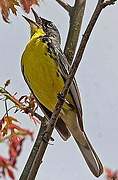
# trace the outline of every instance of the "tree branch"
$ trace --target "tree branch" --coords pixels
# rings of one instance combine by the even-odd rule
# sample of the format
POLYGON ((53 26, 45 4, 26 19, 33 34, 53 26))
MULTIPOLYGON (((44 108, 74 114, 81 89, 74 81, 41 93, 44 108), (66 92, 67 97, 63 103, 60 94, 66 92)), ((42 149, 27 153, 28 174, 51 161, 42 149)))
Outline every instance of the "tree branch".
POLYGON ((117 0, 103 0, 102 5, 103 3, 103 8, 104 8, 109 5, 114 5, 117 0))
POLYGON ((68 35, 66 43, 64 50, 64 53, 67 58, 69 63, 71 64, 74 56, 78 40, 79 36, 82 23, 82 21, 84 14, 86 2, 86 0, 75 0, 75 3, 70 14, 70 25, 68 33, 68 35))
POLYGON ((31 180, 35 179, 35 176, 38 170, 39 165, 37 165, 37 163, 40 164, 38 163, 42 163, 41 162, 37 162, 37 156, 38 152, 42 139, 42 137, 44 133, 46 130, 47 125, 46 124, 47 120, 46 118, 42 120, 45 120, 41 122, 41 124, 37 137, 35 141, 35 143, 30 154, 26 164, 24 168, 23 169, 22 173, 19 179, 20 180, 31 180), (35 162, 35 166, 33 165, 35 162))
POLYGON ((72 9, 72 8, 68 3, 63 0, 56 0, 59 4, 60 5, 70 14, 70 13, 72 9))
POLYGON ((26 179, 29 180, 35 179, 36 174, 39 167, 40 166, 49 141, 52 133, 57 121, 58 116, 62 107, 64 103, 64 99, 66 96, 68 92, 68 90, 76 72, 81 60, 85 49, 91 33, 96 22, 103 8, 104 8, 103 3, 101 3, 101 0, 99 0, 95 10, 93 14, 85 32, 83 36, 79 47, 75 58, 74 63, 73 63, 68 76, 61 94, 61 99, 60 97, 57 103, 54 111, 49 122, 48 123, 47 127, 43 136, 40 140, 40 145, 35 158, 34 159, 33 164, 30 171, 28 172, 30 173, 28 177, 24 178, 21 179, 24 180, 26 179))

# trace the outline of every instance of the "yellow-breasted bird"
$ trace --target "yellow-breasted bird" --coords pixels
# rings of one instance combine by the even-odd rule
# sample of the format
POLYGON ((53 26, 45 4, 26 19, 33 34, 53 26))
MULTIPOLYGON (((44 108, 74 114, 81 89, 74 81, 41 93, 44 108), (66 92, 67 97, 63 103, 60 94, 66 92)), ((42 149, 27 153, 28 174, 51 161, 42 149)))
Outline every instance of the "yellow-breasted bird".
MULTIPOLYGON (((31 37, 23 53, 21 61, 21 67, 24 78, 30 89, 32 93, 36 98, 41 109, 45 115, 48 119, 50 118, 55 106, 57 101, 58 95, 61 91, 64 85, 64 83, 68 74, 68 71, 70 67, 67 60, 65 56, 62 52, 60 47, 61 41, 60 35, 58 30, 54 24, 50 21, 38 16, 36 12, 32 10, 34 14, 36 22, 32 21, 26 17, 24 17, 30 25, 31 37)), ((82 109, 80 100, 80 96, 79 91, 75 79, 74 79, 71 85, 67 96, 65 102, 61 111, 56 125, 56 129, 64 140, 67 140, 71 135, 73 136, 83 155, 83 156, 91 171, 98 178, 103 172, 103 167, 97 155, 89 141, 86 134, 84 130, 82 116, 82 109)))

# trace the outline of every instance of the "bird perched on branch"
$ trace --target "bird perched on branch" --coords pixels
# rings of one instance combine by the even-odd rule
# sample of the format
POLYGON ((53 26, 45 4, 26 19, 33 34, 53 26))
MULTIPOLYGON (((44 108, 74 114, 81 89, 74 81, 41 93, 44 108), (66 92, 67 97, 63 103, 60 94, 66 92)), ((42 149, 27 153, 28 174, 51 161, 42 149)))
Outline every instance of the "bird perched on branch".
MULTIPOLYGON (((57 101, 58 95, 62 90, 64 86, 64 83, 67 77, 70 66, 67 60, 60 47, 61 41, 60 35, 58 30, 56 26, 50 21, 38 16, 36 12, 32 9, 33 13, 35 17, 35 22, 26 17, 24 17, 30 25, 31 37, 23 53, 21 61, 21 67, 24 78, 30 89, 32 93, 36 98, 41 109, 47 118, 49 119, 55 107, 57 101)), ((87 136, 84 130, 82 116, 82 110, 79 92, 75 78, 71 84, 71 85, 58 119, 56 126, 57 130, 61 136, 65 141, 72 135, 80 149, 86 162, 88 165, 92 173, 98 178, 103 172, 103 167, 97 155, 89 141, 87 136)))

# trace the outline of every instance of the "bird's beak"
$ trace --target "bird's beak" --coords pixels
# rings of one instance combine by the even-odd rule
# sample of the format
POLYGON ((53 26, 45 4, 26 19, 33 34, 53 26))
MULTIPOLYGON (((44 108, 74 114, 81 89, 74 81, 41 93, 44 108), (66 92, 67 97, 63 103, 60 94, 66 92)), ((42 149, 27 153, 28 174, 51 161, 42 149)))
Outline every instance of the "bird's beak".
POLYGON ((22 15, 24 19, 28 22, 31 28, 37 27, 38 28, 41 26, 39 25, 35 22, 23 15, 22 15))
POLYGON ((42 21, 41 16, 40 18, 36 12, 35 12, 33 8, 31 8, 32 11, 35 18, 35 20, 38 25, 42 25, 42 21))
POLYGON ((25 20, 29 23, 31 31, 31 37, 36 33, 38 29, 42 28, 41 22, 40 24, 38 24, 32 20, 24 16, 23 16, 25 20))

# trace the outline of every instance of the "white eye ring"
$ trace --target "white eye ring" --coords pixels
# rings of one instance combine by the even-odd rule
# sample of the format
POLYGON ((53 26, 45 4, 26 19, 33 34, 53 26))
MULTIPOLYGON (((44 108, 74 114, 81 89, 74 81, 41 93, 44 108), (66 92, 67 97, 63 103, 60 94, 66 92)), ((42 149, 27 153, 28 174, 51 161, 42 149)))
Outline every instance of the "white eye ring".
POLYGON ((47 26, 47 27, 52 28, 53 27, 52 23, 48 23, 47 26))

